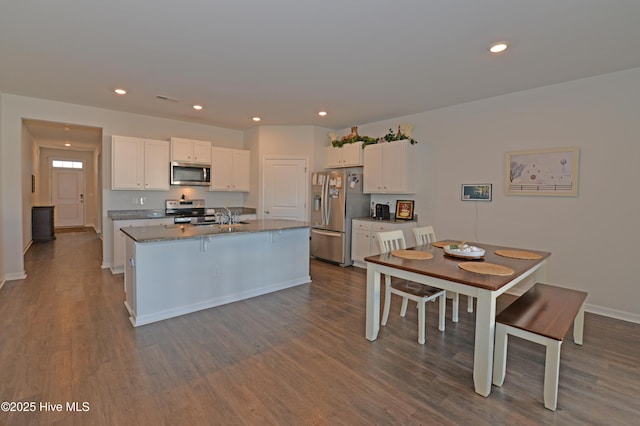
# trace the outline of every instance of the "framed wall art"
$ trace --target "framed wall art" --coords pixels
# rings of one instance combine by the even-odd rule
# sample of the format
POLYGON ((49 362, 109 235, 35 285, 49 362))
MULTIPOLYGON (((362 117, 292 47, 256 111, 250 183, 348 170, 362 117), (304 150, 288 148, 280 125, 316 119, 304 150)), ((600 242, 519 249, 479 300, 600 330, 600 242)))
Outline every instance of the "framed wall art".
POLYGON ((490 202, 492 199, 492 184, 462 184, 461 197, 462 201, 483 201, 490 202))
POLYGON ((506 152, 506 166, 505 187, 507 195, 533 195, 556 196, 577 196, 578 188, 579 148, 575 147, 564 148, 513 152, 506 152))
POLYGON ((395 217, 396 220, 413 220, 414 214, 414 200, 397 200, 396 204, 395 217))

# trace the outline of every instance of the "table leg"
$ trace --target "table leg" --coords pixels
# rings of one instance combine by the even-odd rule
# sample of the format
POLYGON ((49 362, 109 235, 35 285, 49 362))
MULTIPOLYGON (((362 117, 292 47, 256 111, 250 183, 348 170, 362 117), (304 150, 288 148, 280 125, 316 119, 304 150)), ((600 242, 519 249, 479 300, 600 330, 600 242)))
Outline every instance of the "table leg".
POLYGON ((475 390, 478 394, 486 397, 490 394, 491 389, 493 362, 496 304, 496 300, 491 291, 478 291, 476 310, 476 324, 473 373, 475 390))
POLYGON ((366 302, 366 322, 365 337, 371 341, 376 340, 380 326, 380 288, 381 274, 374 269, 374 265, 370 263, 367 263, 367 279, 366 302))

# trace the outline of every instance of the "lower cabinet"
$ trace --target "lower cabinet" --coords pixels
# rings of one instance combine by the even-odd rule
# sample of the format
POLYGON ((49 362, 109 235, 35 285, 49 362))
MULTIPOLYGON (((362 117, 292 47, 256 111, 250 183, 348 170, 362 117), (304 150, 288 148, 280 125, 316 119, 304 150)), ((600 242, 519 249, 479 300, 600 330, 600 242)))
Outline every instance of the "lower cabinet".
POLYGON ((378 254, 380 253, 379 245, 375 233, 397 230, 399 229, 403 231, 405 240, 407 247, 411 247, 415 246, 415 239, 413 235, 412 229, 418 226, 416 221, 400 222, 380 221, 364 219, 354 219, 352 222, 352 251, 351 255, 354 266, 366 268, 365 257, 378 254))
POLYGON ((113 243, 112 248, 113 254, 112 259, 111 270, 112 274, 119 274, 124 272, 125 261, 124 257, 125 249, 125 235, 119 230, 124 227, 134 227, 173 224, 174 220, 171 218, 164 218, 160 219, 143 219, 121 220, 113 220, 113 243))

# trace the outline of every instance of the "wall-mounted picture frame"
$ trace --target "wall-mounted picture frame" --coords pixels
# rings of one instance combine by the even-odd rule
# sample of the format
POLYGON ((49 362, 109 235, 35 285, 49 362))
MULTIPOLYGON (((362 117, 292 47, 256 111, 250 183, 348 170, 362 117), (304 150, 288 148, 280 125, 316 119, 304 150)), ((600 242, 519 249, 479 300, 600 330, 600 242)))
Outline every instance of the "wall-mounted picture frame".
POLYGON ((395 220, 413 220, 414 216, 414 200, 396 200, 395 220))
POLYGON ((492 184, 462 184, 461 193, 461 197, 462 201, 483 201, 488 202, 492 201, 492 184))
POLYGON ((577 196, 578 190, 579 166, 579 147, 574 147, 511 152, 506 153, 505 191, 507 195, 569 196, 577 196))

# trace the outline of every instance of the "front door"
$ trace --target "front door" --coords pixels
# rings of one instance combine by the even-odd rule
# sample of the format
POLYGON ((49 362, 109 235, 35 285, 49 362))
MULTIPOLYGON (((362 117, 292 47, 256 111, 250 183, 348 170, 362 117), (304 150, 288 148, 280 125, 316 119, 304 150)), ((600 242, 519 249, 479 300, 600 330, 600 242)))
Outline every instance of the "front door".
POLYGON ((263 219, 289 219, 303 221, 307 220, 306 202, 307 196, 307 188, 309 181, 307 174, 307 159, 290 158, 286 159, 265 159, 265 171, 263 192, 264 198, 263 219))
POLYGON ((52 169, 52 189, 51 187, 52 202, 55 207, 54 214, 54 227, 84 226, 84 206, 83 202, 84 174, 84 170, 64 169, 52 169))

